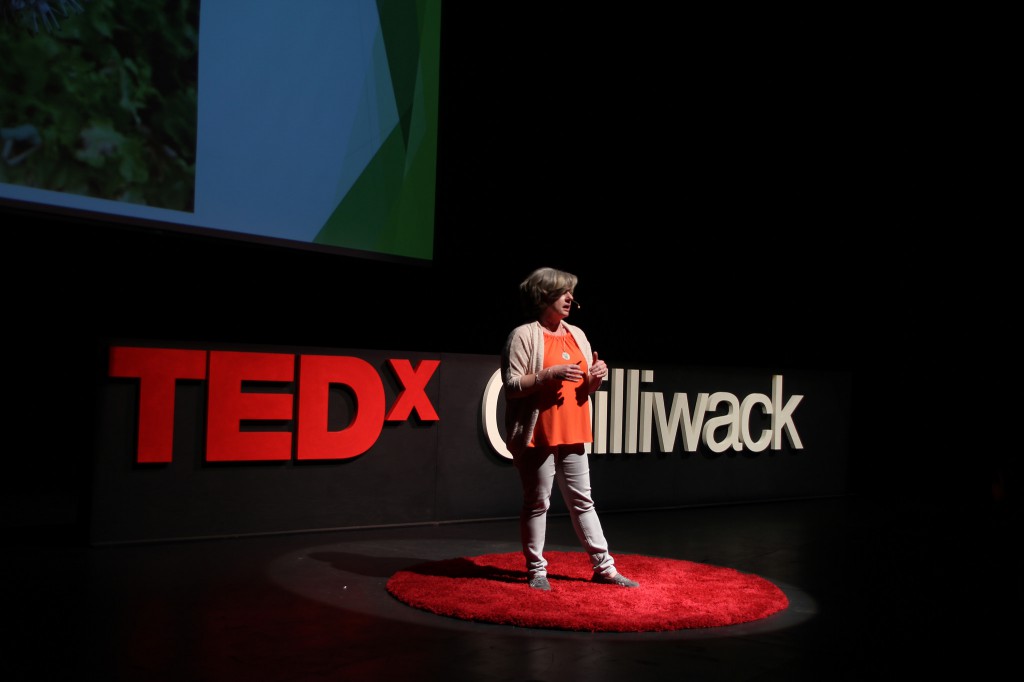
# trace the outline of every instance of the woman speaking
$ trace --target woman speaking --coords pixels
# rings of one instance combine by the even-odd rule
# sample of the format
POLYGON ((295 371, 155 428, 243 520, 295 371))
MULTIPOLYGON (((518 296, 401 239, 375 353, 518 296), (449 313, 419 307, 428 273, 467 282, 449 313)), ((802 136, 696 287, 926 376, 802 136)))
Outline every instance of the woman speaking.
POLYGON ((529 587, 541 590, 551 590, 543 554, 547 515, 553 483, 557 481, 580 543, 589 556, 593 570, 592 582, 635 588, 639 584, 618 573, 592 499, 586 444, 593 442, 589 397, 607 377, 608 367, 592 349, 583 330, 564 321, 571 313, 577 276, 551 268, 539 268, 519 285, 522 303, 531 321, 512 329, 502 353, 502 378, 506 402, 506 444, 520 477, 523 501, 520 513, 520 529, 529 587))

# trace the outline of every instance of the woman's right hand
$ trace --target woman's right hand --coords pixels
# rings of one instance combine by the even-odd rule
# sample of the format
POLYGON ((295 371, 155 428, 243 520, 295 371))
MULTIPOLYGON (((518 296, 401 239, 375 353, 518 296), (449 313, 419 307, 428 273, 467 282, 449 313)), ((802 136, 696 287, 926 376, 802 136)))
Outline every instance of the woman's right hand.
POLYGON ((563 365, 556 365, 549 368, 555 378, 561 381, 568 381, 572 383, 579 382, 584 377, 584 373, 579 364, 565 364, 563 365))

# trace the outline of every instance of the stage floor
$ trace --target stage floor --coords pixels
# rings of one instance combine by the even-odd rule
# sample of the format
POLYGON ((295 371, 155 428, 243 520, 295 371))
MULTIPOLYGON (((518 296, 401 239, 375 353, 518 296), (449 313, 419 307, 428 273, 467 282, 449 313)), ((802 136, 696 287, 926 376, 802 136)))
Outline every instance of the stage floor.
MULTIPOLYGON (((991 517, 927 504, 842 497, 656 511, 601 513, 613 553, 660 556, 723 566, 760 575, 784 589, 791 602, 789 609, 761 621, 732 627, 652 633, 590 633, 529 629, 461 621, 412 609, 387 595, 384 585, 395 571, 426 560, 518 550, 516 521, 511 520, 118 546, 91 547, 36 528, 14 533, 5 555, 4 680, 94 679, 155 681, 378 680, 588 680, 879 680, 960 669, 978 677, 1014 658, 1021 596, 1020 564, 1008 557, 991 517)), ((567 516, 549 519, 548 548, 578 551, 567 516)))

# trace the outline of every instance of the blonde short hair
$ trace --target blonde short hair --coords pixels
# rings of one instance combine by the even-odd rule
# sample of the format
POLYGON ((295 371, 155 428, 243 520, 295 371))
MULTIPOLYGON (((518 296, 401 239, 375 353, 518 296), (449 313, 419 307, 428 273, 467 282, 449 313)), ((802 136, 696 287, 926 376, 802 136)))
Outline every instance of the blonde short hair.
POLYGON ((519 286, 519 290, 524 311, 527 315, 538 316, 542 310, 565 293, 574 291, 578 281, 577 277, 570 273, 548 267, 541 267, 530 274, 519 286))

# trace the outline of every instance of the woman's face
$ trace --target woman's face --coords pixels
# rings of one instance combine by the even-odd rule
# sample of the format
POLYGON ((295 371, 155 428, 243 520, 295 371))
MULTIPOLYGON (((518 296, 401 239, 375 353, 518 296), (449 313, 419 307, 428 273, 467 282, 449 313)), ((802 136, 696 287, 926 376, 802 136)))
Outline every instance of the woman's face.
POLYGON ((568 316, 571 311, 571 305, 574 299, 573 291, 567 290, 554 300, 549 305, 542 313, 542 317, 549 316, 553 316, 560 320, 568 316))

